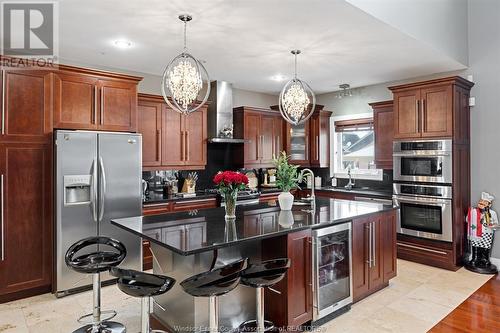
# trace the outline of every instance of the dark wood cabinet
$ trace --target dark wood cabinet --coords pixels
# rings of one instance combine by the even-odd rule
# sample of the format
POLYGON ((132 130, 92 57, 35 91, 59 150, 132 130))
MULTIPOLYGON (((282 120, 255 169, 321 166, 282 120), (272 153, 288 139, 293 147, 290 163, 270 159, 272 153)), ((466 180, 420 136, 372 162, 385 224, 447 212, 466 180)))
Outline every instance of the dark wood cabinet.
POLYGON ((54 127, 59 128, 84 129, 97 129, 98 95, 98 89, 97 85, 98 79, 95 77, 59 73, 54 76, 54 127))
POLYGON ((307 167, 310 166, 310 141, 310 125, 309 121, 299 125, 292 125, 285 121, 285 150, 289 156, 289 162, 292 164, 299 165, 303 167, 307 167))
POLYGON ((393 92, 394 98, 394 138, 399 139, 424 138, 456 138, 460 136, 461 125, 453 121, 462 117, 460 114, 461 110, 456 104, 456 97, 462 94, 465 89, 468 99, 468 92, 474 84, 458 76, 450 77, 395 86, 388 88, 393 92))
POLYGON ((420 92, 422 100, 421 103, 421 132, 423 138, 430 137, 451 137, 453 134, 453 108, 452 85, 445 85, 443 86, 439 86, 424 88, 420 92))
POLYGON ((453 242, 449 243, 402 235, 398 235, 398 257, 455 271, 461 267, 466 245, 465 232, 463 225, 464 217, 471 203, 470 196, 470 111, 469 102, 470 90, 474 84, 459 76, 453 76, 431 80, 389 87, 394 96, 394 110, 395 138, 401 139, 412 138, 432 139, 436 138, 445 139, 452 139, 453 171, 452 189, 453 193, 453 242), (405 118, 405 110, 410 108, 410 103, 403 103, 404 99, 409 95, 413 96, 413 117, 405 118), (419 129, 410 135, 401 129, 412 127, 419 129))
POLYGON ((385 102, 369 103, 373 110, 373 115, 375 146, 374 148, 375 162, 377 168, 386 169, 393 169, 393 148, 394 130, 393 101, 383 101, 385 102))
MULTIPOLYGON (((214 198, 173 201, 161 203, 149 204, 145 204, 143 207, 143 216, 164 214, 166 213, 187 211, 201 209, 213 208, 217 207, 217 200, 214 196, 214 198)), ((206 238, 206 225, 204 224, 193 224, 191 232, 186 236, 189 243, 204 241, 206 238)), ((143 240, 143 270, 148 270, 152 268, 152 254, 150 248, 150 241, 146 240, 143 240)), ((171 233, 175 232, 174 230, 170 230, 171 233)), ((170 233, 169 237, 174 237, 170 233)), ((178 235, 179 239, 182 236, 178 235)), ((158 237, 162 237, 159 234, 158 237)))
POLYGON ((400 139, 403 138, 417 138, 421 137, 420 128, 420 89, 413 89, 395 93, 394 94, 394 138, 400 139))
MULTIPOLYGON (((289 161, 293 164, 299 165, 303 167, 328 167, 330 163, 330 118, 333 112, 323 110, 324 105, 316 105, 314 113, 309 120, 302 124, 295 126, 283 121, 284 125, 285 144, 284 146, 285 150, 290 157, 289 161)), ((271 106, 272 109, 279 110, 277 106, 271 106)))
POLYGON ((317 112, 310 118, 310 166, 315 167, 328 167, 330 164, 330 122, 331 112, 322 110, 317 112))
POLYGON ((353 220, 352 225, 353 230, 352 237, 353 242, 352 257, 353 295, 354 303, 373 293, 387 286, 390 279, 396 276, 396 229, 395 212, 391 211, 353 220))
POLYGON ((282 146, 283 140, 283 122, 279 113, 268 109, 249 107, 239 107, 234 109, 234 121, 235 125, 234 132, 234 136, 243 138, 247 141, 242 145, 235 147, 236 163, 245 168, 250 168, 273 167, 273 158, 279 154, 279 152, 283 150, 282 146))
POLYGON ((288 234, 288 235, 263 241, 263 259, 269 259, 283 257, 288 257, 291 261, 291 266, 287 273, 285 278, 273 287, 273 290, 266 289, 265 296, 266 317, 275 323, 277 327, 297 327, 311 320, 312 320, 312 263, 311 240, 311 230, 305 230, 288 234))
POLYGON ((81 69, 65 66, 54 72, 54 93, 53 97, 54 105, 54 128, 65 129, 80 129, 137 132, 137 84, 142 78, 81 69))
POLYGON ((2 203, 2 215, 3 227, 0 231, 1 252, 0 265, 0 302, 22 297, 26 297, 51 290, 53 245, 52 196, 52 143, 2 142, 0 146, 1 197, 2 203))
POLYGON ((143 136, 143 168, 146 170, 152 170, 173 168, 178 169, 204 169, 206 165, 207 143, 207 109, 205 105, 195 112, 187 116, 182 115, 172 110, 164 101, 162 96, 143 94, 139 94, 138 102, 139 116, 138 115, 139 122, 138 127, 140 132, 143 136))
POLYGON ((142 165, 148 167, 160 166, 162 159, 162 104, 157 102, 146 100, 139 100, 138 105, 138 115, 139 119, 138 124, 138 132, 142 134, 142 165))
POLYGON ((388 283, 390 279, 396 277, 397 273, 397 249, 396 216, 396 212, 389 212, 384 214, 383 218, 379 221, 380 225, 381 251, 383 278, 384 284, 388 283))
POLYGON ((128 82, 106 79, 100 79, 98 83, 100 94, 99 99, 100 103, 99 108, 99 129, 111 131, 124 131, 137 132, 137 82, 128 82))
POLYGON ((51 109, 52 75, 49 71, 41 70, 17 70, 7 69, 2 71, 2 108, 0 132, 0 140, 5 141, 45 141, 50 140, 50 134, 52 130, 51 118, 52 114, 51 109))
MULTIPOLYGON (((184 161, 186 166, 195 166, 204 167, 207 163, 207 107, 202 107, 201 109, 187 116, 182 116, 183 120, 183 124, 185 145, 184 161)), ((168 111, 172 113, 172 110, 168 111)))

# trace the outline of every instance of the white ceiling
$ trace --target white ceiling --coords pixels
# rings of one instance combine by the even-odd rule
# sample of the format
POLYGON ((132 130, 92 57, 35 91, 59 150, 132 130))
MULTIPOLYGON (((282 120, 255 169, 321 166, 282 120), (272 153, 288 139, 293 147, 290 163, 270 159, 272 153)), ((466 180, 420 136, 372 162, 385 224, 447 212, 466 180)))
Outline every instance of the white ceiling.
POLYGON ((293 71, 293 59, 289 50, 296 48, 303 50, 298 60, 299 77, 308 82, 316 93, 337 90, 340 83, 349 83, 355 87, 461 69, 465 67, 446 55, 384 23, 342 0, 225 0, 61 0, 59 9, 60 47, 61 62, 73 63, 160 75, 168 62, 182 50, 182 24, 177 18, 178 14, 189 13, 195 18, 188 26, 188 49, 196 57, 206 61, 205 65, 212 79, 225 80, 233 83, 238 88, 269 93, 278 93, 284 83, 271 80, 272 75, 283 74, 290 78, 293 71), (118 39, 127 39, 133 43, 133 47, 125 50, 117 49, 112 43, 118 39))

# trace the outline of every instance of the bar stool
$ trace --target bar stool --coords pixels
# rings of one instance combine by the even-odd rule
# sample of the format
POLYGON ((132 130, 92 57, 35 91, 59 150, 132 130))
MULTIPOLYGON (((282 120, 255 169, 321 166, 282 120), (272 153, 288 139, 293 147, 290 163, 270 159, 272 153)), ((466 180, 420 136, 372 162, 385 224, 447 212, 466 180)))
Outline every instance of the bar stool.
POLYGON ((290 260, 287 258, 280 258, 249 265, 241 274, 241 282, 242 284, 256 289, 256 320, 250 320, 245 322, 240 325, 238 330, 241 332, 264 332, 274 330, 274 324, 270 321, 265 320, 264 301, 264 288, 273 286, 281 280, 282 280, 290 265, 290 260))
POLYGON ((244 258, 231 263, 222 267, 198 274, 186 279, 180 283, 185 292, 195 297, 209 297, 209 331, 213 333, 218 332, 219 326, 219 312, 218 297, 228 293, 238 286, 241 272, 246 268, 248 259, 244 258))
POLYGON ((129 296, 142 298, 141 309, 141 333, 157 332, 166 333, 165 331, 159 330, 151 330, 149 321, 150 309, 150 301, 151 297, 163 294, 170 290, 175 285, 175 279, 166 276, 151 274, 133 270, 123 269, 114 266, 110 271, 111 275, 118 278, 117 285, 120 290, 129 296))
POLYGON ((108 270, 112 267, 119 265, 125 258, 127 252, 125 246, 120 242, 112 238, 102 237, 91 237, 80 240, 71 246, 67 251, 65 257, 65 262, 68 267, 80 273, 87 274, 93 274, 93 312, 79 318, 77 322, 84 323, 87 318, 92 317, 92 321, 88 324, 74 331, 74 333, 85 333, 89 332, 96 333, 100 332, 107 333, 122 333, 126 332, 125 326, 119 323, 110 321, 109 320, 116 316, 116 311, 112 310, 108 311, 101 311, 101 288, 100 273, 108 270), (76 256, 78 252, 91 246, 95 246, 98 250, 90 253, 87 253, 76 256), (102 246, 103 245, 110 247, 117 251, 99 250, 102 246), (107 318, 101 318, 101 315, 107 315, 107 318))

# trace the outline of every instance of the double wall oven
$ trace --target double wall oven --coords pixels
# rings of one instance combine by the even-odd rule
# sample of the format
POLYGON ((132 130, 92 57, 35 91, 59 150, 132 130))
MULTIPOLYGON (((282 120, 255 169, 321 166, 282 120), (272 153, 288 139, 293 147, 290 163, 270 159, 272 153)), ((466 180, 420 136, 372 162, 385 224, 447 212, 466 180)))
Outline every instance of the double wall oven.
POLYGON ((452 170, 452 140, 415 140, 413 141, 395 141, 393 148, 394 177, 393 200, 395 205, 399 207, 397 226, 397 232, 403 234, 417 237, 452 242, 452 181, 453 177, 452 170))

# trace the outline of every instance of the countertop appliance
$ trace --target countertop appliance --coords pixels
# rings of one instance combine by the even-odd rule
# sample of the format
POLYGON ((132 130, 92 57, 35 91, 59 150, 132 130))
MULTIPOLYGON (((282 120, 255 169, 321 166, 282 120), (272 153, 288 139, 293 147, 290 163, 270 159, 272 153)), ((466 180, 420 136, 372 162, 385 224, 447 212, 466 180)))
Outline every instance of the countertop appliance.
POLYGON ((453 207, 452 202, 452 187, 447 185, 432 185, 395 183, 393 186, 394 193, 393 198, 394 205, 399 207, 397 215, 397 232, 403 234, 419 237, 443 241, 452 242, 452 230, 453 226, 452 211, 453 207))
POLYGON ((452 181, 452 140, 427 140, 395 141, 393 144, 393 177, 394 181, 441 183, 450 184, 452 181))
POLYGON ((353 303, 352 288, 352 223, 349 222, 333 226, 314 230, 313 233, 313 321, 316 321, 341 309, 353 303))
MULTIPOLYGON (((84 289, 92 283, 91 277, 79 274, 67 268, 64 258, 67 249, 74 243, 86 237, 101 235, 114 238, 124 243, 128 253, 122 265, 131 269, 142 270, 142 248, 140 238, 110 224, 110 219, 142 215, 142 186, 141 182, 142 162, 141 146, 142 139, 140 134, 57 130, 55 134, 56 170, 55 184, 56 188, 56 296, 61 296, 84 289)), ((102 273, 102 281, 111 279, 111 275, 102 273)))

